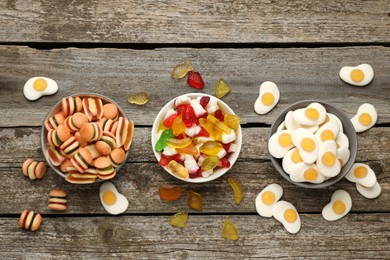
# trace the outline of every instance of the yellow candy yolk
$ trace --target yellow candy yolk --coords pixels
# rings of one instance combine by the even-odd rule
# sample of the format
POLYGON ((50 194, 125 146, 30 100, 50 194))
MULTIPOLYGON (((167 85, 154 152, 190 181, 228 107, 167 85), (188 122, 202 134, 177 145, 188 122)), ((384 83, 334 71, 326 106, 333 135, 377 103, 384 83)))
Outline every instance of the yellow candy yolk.
POLYGON ((295 222, 297 218, 297 214, 295 210, 291 209, 286 209, 284 213, 284 217, 287 222, 291 223, 295 222))
POLYGON ((315 120, 319 118, 319 114, 317 110, 314 108, 307 108, 305 111, 305 113, 306 117, 312 120, 315 120))
POLYGON ((361 82, 364 78, 364 74, 362 70, 358 69, 355 69, 351 71, 350 75, 351 79, 355 82, 361 82))
POLYGON ((337 214, 341 214, 345 211, 346 207, 344 203, 342 201, 338 200, 336 201, 332 204, 332 208, 335 213, 337 214))
POLYGON ((287 133, 284 133, 280 135, 278 139, 279 143, 282 147, 288 147, 292 144, 291 135, 287 133))
POLYGON ((267 106, 271 106, 274 102, 274 97, 272 93, 266 92, 268 93, 263 94, 262 99, 261 99, 263 104, 267 106))
POLYGON ((116 194, 114 192, 110 191, 106 191, 103 195, 103 200, 105 204, 110 205, 114 205, 117 200, 116 194))
POLYGON ((308 181, 313 181, 317 178, 318 174, 318 173, 314 168, 311 168, 307 169, 304 173, 304 179, 308 181))
POLYGON ((263 193, 261 199, 263 203, 267 205, 271 205, 275 200, 275 195, 274 193, 270 191, 267 191, 263 193))
POLYGON ((315 148, 315 143, 312 139, 308 138, 303 138, 301 142, 301 146, 304 151, 309 152, 313 151, 315 148))
POLYGON ((332 131, 328 129, 326 130, 324 130, 321 134, 321 140, 324 142, 328 140, 334 140, 334 135, 332 131))
POLYGON ((295 150, 292 154, 291 158, 294 163, 298 163, 303 161, 300 155, 298 150, 295 150))
POLYGON ((360 179, 365 177, 367 175, 368 171, 366 167, 362 166, 358 166, 354 171, 354 173, 355 177, 360 178, 360 179))
POLYGON ((360 124, 364 126, 367 126, 371 124, 372 120, 371 116, 367 113, 362 113, 359 117, 358 119, 360 124))
POLYGON ((46 80, 42 79, 38 79, 34 81, 33 85, 34 89, 38 91, 42 91, 46 89, 47 85, 47 84, 46 80))
POLYGON ((336 161, 336 157, 334 153, 331 152, 327 152, 323 154, 321 162, 326 166, 329 167, 333 165, 334 165, 335 161, 336 161))

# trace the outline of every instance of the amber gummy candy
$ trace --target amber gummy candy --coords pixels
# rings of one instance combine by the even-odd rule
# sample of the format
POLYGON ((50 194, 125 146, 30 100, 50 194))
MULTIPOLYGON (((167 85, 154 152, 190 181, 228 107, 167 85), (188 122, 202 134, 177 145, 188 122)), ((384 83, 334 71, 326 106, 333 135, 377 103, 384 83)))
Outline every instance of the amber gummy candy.
POLYGON ((232 189, 233 189, 234 195, 235 204, 240 204, 243 197, 243 191, 239 182, 235 179, 231 177, 227 179, 229 180, 228 181, 232 189))
POLYGON ((197 210, 202 210, 202 198, 200 194, 196 192, 192 191, 190 191, 188 195, 188 204, 190 208, 197 210))
POLYGON ((160 199, 168 201, 174 201, 178 199, 181 195, 183 190, 182 188, 168 185, 161 185, 159 188, 158 192, 160 199))
POLYGON ((222 233, 222 237, 225 238, 232 240, 238 240, 239 237, 238 234, 237 230, 235 226, 232 222, 231 220, 225 220, 223 226, 222 233))
POLYGON ((177 213, 169 219, 169 224, 175 227, 184 228, 186 225, 188 218, 188 212, 180 211, 177 213))

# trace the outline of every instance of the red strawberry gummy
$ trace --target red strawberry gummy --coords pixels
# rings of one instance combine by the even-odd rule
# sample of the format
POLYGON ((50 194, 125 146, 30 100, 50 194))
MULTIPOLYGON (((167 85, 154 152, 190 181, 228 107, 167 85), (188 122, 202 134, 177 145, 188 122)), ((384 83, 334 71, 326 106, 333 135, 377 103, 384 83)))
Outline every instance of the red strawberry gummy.
POLYGON ((215 111, 214 115, 219 121, 224 122, 224 116, 221 110, 219 109, 215 111))
POLYGON ((186 105, 182 113, 182 119, 184 123, 188 128, 192 126, 193 124, 197 122, 197 118, 194 111, 193 107, 190 105, 186 105))
POLYGON ((187 82, 190 86, 198 89, 202 89, 204 86, 204 82, 199 72, 197 72, 189 71, 187 75, 187 82))
POLYGON ((204 108, 206 107, 210 100, 210 97, 208 96, 203 96, 200 100, 200 105, 204 108))

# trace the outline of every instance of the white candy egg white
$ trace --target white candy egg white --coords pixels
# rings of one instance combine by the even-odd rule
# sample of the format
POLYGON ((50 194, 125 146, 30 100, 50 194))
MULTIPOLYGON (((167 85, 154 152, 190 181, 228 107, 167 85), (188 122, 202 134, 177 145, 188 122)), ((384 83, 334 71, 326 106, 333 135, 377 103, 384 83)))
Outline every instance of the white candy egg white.
POLYGON ((293 143, 292 142, 292 135, 293 131, 289 130, 283 130, 273 134, 270 138, 268 144, 268 149, 271 155, 276 158, 280 158, 284 157, 287 152, 292 148, 294 147, 293 143))
POLYGON ((331 200, 323 209, 322 211, 322 215, 326 221, 334 221, 339 219, 345 216, 351 210, 352 206, 352 201, 351 197, 348 192, 347 192, 343 190, 338 190, 333 193, 331 200))
POLYGON ((100 200, 105 210, 109 213, 113 215, 116 215, 122 213, 126 211, 128 207, 128 201, 126 197, 119 193, 114 185, 110 182, 104 182, 100 187, 99 192, 100 200), (109 202, 109 204, 106 203, 109 202))
POLYGON ((337 137, 336 140, 337 147, 340 149, 341 148, 349 148, 349 140, 348 138, 344 133, 340 132, 337 137))
POLYGON ((364 197, 369 199, 373 199, 378 197, 381 193, 381 187, 377 181, 374 186, 370 188, 363 186, 357 183, 356 184, 357 191, 364 197))
POLYGON ((362 64, 354 67, 352 66, 346 66, 342 68, 341 69, 339 73, 340 78, 345 82, 356 86, 364 86, 370 83, 372 80, 374 76, 374 71, 372 67, 368 64, 362 64))
POLYGON ((259 215, 263 217, 272 217, 272 209, 278 200, 279 201, 283 194, 283 190, 281 186, 277 184, 270 184, 261 191, 258 195, 255 200, 255 203, 256 209, 259 215))
POLYGON ((325 181, 325 177, 319 172, 318 167, 314 164, 309 165, 302 162, 297 164, 296 164, 294 168, 292 170, 290 176, 291 180, 295 182, 302 182, 317 183, 321 183, 325 181))
POLYGON ((303 161, 308 164, 311 164, 315 162, 317 158, 318 150, 318 143, 316 137, 312 133, 305 129, 301 128, 294 130, 292 137, 292 141, 295 146, 299 151, 299 153, 303 161))
POLYGON ((328 113, 329 122, 334 122, 338 125, 339 129, 339 132, 343 132, 343 126, 341 120, 336 116, 334 114, 328 113))
POLYGON ((366 103, 364 103, 359 107, 357 112, 355 116, 351 119, 351 121, 357 133, 365 131, 372 127, 376 123, 377 119, 377 112, 375 108, 372 104, 366 103))
POLYGON ((287 129, 290 130, 295 130, 299 128, 304 128, 308 130, 309 132, 314 133, 320 128, 317 126, 307 126, 299 124, 294 118, 293 115, 293 111, 290 111, 286 114, 285 119, 285 124, 287 129))
POLYGON ((374 172, 368 165, 361 163, 355 163, 347 174, 345 178, 351 182, 357 183, 361 185, 369 188, 374 186, 377 181, 377 180, 376 176, 374 172))
POLYGON ((339 133, 339 126, 334 122, 328 122, 321 126, 315 134, 316 137, 319 145, 320 145, 326 141, 329 140, 336 140, 337 137, 339 133))
POLYGON ((298 232, 300 230, 301 224, 300 218, 298 213, 295 207, 290 203, 286 201, 278 201, 273 207, 272 212, 275 219, 282 223, 284 227, 289 233, 293 233, 294 234, 298 232))
POLYGON ((337 147, 336 142, 332 140, 328 140, 323 143, 320 147, 317 160, 317 166, 320 173, 326 177, 333 177, 339 174, 341 169, 341 165, 338 159, 337 158, 337 147))
POLYGON ((293 114, 294 119, 300 124, 302 125, 311 126, 317 126, 321 124, 325 121, 327 113, 326 110, 321 104, 314 102, 309 105, 305 108, 301 108, 294 111, 293 114))
POLYGON ((287 174, 290 174, 295 165, 301 162, 303 162, 301 156, 300 158, 299 152, 297 148, 290 149, 287 153, 283 158, 282 162, 282 166, 284 170, 287 174))
POLYGON ((283 121, 277 128, 276 132, 278 132, 286 129, 285 125, 285 121, 283 121))
POLYGON ((36 100, 45 95, 50 95, 54 94, 58 91, 58 87, 57 83, 53 80, 49 78, 43 77, 33 77, 28 80, 25 84, 23 90, 24 95, 28 100, 32 101, 36 100))
POLYGON ((259 89, 259 96, 256 101, 254 105, 255 112, 259 114, 265 114, 272 110, 276 105, 278 102, 280 97, 280 93, 278 88, 276 84, 270 81, 266 81, 261 84, 261 85, 259 89))
POLYGON ((349 159, 350 155, 350 151, 348 147, 341 147, 343 148, 338 148, 337 151, 337 158, 340 162, 343 167, 347 162, 349 159))

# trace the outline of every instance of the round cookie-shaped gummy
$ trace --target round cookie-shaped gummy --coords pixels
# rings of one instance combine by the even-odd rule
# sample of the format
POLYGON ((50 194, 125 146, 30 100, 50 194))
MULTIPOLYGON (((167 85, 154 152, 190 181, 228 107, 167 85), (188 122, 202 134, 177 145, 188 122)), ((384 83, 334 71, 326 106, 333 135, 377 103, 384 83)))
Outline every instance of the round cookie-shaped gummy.
POLYGON ((112 150, 111 148, 106 142, 102 141, 97 141, 95 144, 95 148, 100 154, 104 155, 108 155, 110 154, 112 150))
POLYGON ((69 128, 64 125, 59 125, 57 128, 57 135, 59 139, 63 142, 64 142, 71 137, 71 134, 69 128))
POLYGON ((76 112, 72 117, 72 122, 77 128, 81 128, 81 127, 83 124, 88 122, 88 118, 87 117, 84 113, 78 112, 76 112))
POLYGON ((34 232, 34 231, 38 230, 41 224, 42 220, 42 218, 40 214, 38 213, 37 212, 36 216, 35 216, 30 228, 30 230, 34 232))
POLYGON ((88 149, 84 148, 80 148, 78 152, 83 159, 89 164, 91 164, 91 163, 93 159, 91 152, 88 149))
POLYGON ((67 170, 68 167, 73 167, 73 165, 70 161, 70 159, 67 159, 63 161, 60 165, 60 170, 63 172, 68 172, 68 168, 67 170))
POLYGON ((110 103, 106 103, 108 104, 103 105, 103 117, 109 119, 113 119, 114 121, 118 115, 118 109, 115 104, 110 103))
POLYGON ((96 159, 94 164, 97 169, 103 169, 111 166, 112 165, 110 160, 106 157, 102 157, 104 156, 100 157, 96 159))
POLYGON ((56 189, 55 189, 49 192, 50 197, 49 201, 48 208, 52 210, 61 211, 66 210, 67 206, 66 208, 67 199, 66 201, 67 194, 64 190, 56 189))
POLYGON ((75 138, 79 143, 81 147, 84 147, 88 145, 88 142, 82 139, 80 132, 76 132, 74 135, 75 138))
POLYGON ((20 228, 24 228, 26 219, 29 212, 28 210, 23 210, 19 219, 19 226, 20 228))
POLYGON ((64 124, 65 118, 64 114, 61 112, 59 112, 54 115, 54 119, 55 119, 58 125, 64 124))
POLYGON ((36 178, 41 179, 43 178, 46 172, 46 166, 45 162, 39 162, 36 167, 35 170, 35 174, 36 178))
POLYGON ((80 134, 82 139, 83 140, 87 142, 91 140, 93 138, 94 134, 94 129, 92 123, 87 123, 83 124, 80 130, 80 134))
POLYGON ((125 159, 125 155, 126 157, 125 151, 121 148, 117 148, 113 149, 109 157, 114 167, 118 167, 120 163, 121 164, 125 159))
POLYGON ((28 158, 30 159, 26 159, 23 164, 22 167, 22 172, 24 176, 28 176, 28 166, 35 160, 28 158))

